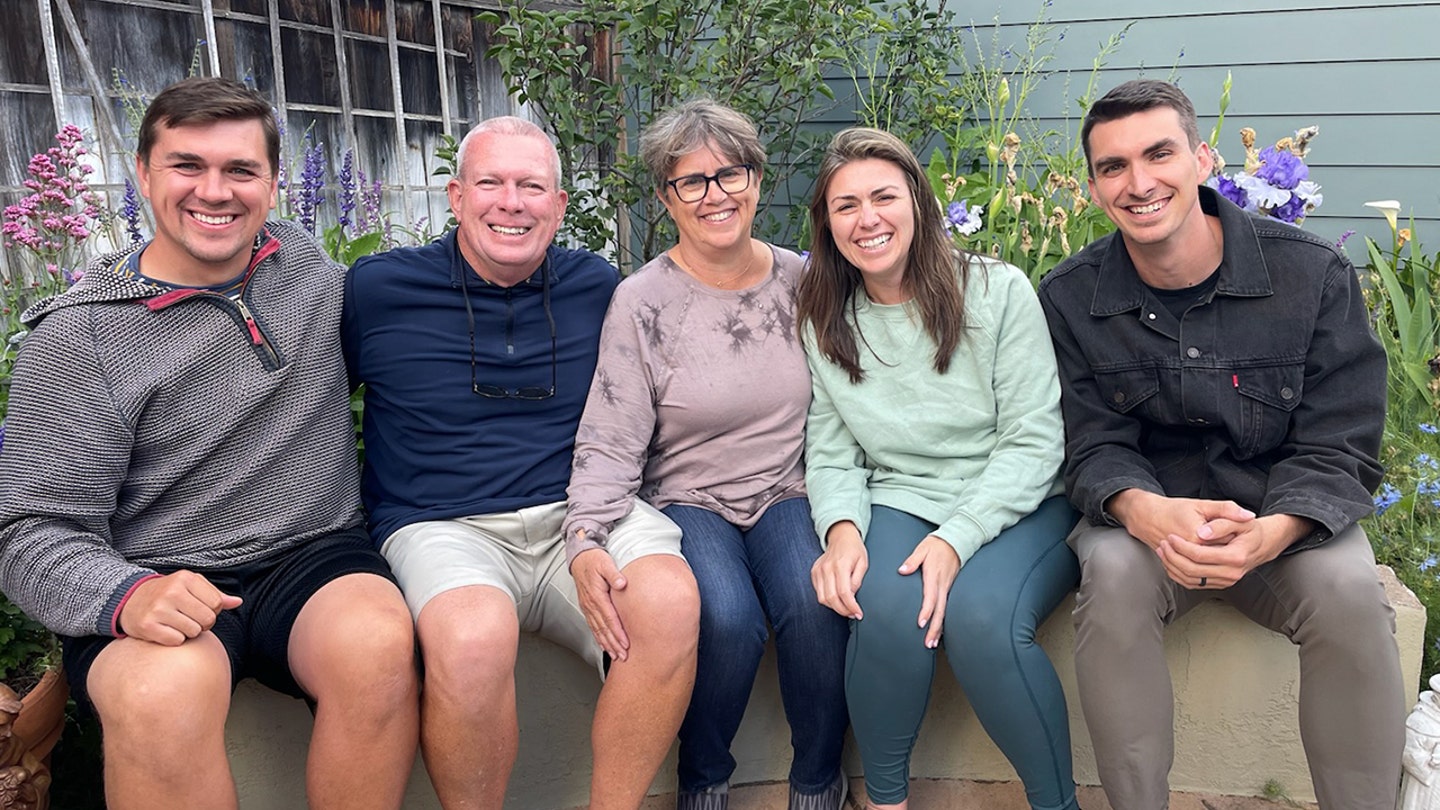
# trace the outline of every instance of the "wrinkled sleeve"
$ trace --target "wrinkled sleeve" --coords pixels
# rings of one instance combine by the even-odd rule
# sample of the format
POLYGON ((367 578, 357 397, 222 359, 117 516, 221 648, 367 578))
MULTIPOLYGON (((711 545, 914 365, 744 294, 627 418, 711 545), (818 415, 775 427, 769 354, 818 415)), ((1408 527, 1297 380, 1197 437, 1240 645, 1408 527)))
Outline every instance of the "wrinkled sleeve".
POLYGON ((118 635, 118 611, 132 586, 155 571, 128 563, 112 546, 109 526, 127 470, 133 439, 132 426, 118 410, 106 372, 96 350, 97 342, 86 308, 70 308, 51 314, 22 344, 14 369, 0 465, 0 589, 19 607, 55 632, 67 635, 118 635))
POLYGON ((847 520, 855 522, 863 539, 867 534, 871 508, 870 494, 868 486, 870 472, 866 464, 866 455, 845 423, 827 386, 827 381, 844 374, 820 354, 814 343, 813 334, 807 330, 803 336, 806 356, 811 372, 813 394, 807 417, 805 454, 806 484, 812 517, 823 548, 827 542, 827 532, 834 524, 847 520))
POLYGON ((936 535, 953 545, 964 565, 980 547, 1029 514, 1051 493, 1063 456, 1063 427, 1060 411, 1060 392, 1054 355, 1041 309, 1027 279, 1015 268, 1001 267, 989 272, 991 314, 986 318, 994 324, 995 336, 993 383, 996 408, 996 442, 981 473, 963 482, 956 495, 957 510, 936 529, 936 535))
POLYGON ((1314 520, 1322 529, 1292 544, 1287 553, 1318 545, 1372 512, 1372 495, 1384 473, 1378 459, 1386 413, 1386 356, 1371 327, 1356 273, 1346 258, 1336 256, 1328 269, 1306 361, 1301 398, 1291 418, 1290 429, 1269 472, 1261 514, 1290 514, 1314 520))
POLYGON ((630 512, 641 481, 656 422, 654 358, 646 349, 636 310, 642 304, 632 285, 622 285, 612 300, 603 325, 596 370, 578 431, 571 477, 567 491, 568 507, 563 531, 568 565, 583 551, 604 546, 612 526, 630 512))
MULTIPOLYGON (((1062 412, 1066 439, 1064 470, 1066 490, 1073 505, 1093 523, 1119 526, 1104 510, 1105 501, 1120 491, 1133 487, 1164 496, 1152 465, 1139 449, 1142 427, 1138 418, 1112 409, 1105 402, 1088 358, 1080 347, 1067 318, 1067 311, 1053 296, 1076 294, 1062 289, 1048 280, 1040 286, 1039 297, 1049 327, 1059 375, 1062 412)), ((1080 317, 1090 317, 1079 305, 1070 309, 1080 317)))

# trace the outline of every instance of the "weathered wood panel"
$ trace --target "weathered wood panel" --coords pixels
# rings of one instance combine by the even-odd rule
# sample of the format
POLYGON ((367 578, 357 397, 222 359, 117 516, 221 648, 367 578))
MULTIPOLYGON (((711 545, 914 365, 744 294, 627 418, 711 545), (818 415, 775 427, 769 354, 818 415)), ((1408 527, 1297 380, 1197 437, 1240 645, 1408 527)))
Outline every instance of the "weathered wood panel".
MULTIPOLYGON (((0 206, 20 198, 29 155, 52 145, 58 103, 63 119, 89 131, 95 150, 93 184, 118 206, 122 182, 133 170, 133 108, 141 108, 156 92, 193 71, 209 74, 212 48, 221 74, 244 81, 274 101, 285 131, 281 153, 294 181, 300 169, 306 132, 323 144, 332 175, 347 150, 354 149, 356 167, 382 183, 383 207, 399 227, 412 228, 422 216, 435 230, 445 219, 444 177, 431 177, 442 133, 460 136, 480 117, 515 111, 496 66, 482 57, 487 42, 473 14, 499 3, 479 0, 211 0, 214 18, 205 20, 201 0, 68 0, 84 41, 81 47, 98 74, 98 84, 87 79, 81 55, 57 16, 49 39, 57 45, 57 82, 53 87, 47 68, 40 3, 60 0, 4 0, 6 25, 0 32, 0 132, 9 146, 0 157, 0 206), (121 144, 102 143, 99 135, 106 125, 97 105, 104 105, 119 125, 121 144), (112 68, 125 80, 123 86, 112 84, 112 68), (445 52, 436 54, 437 24, 445 52)), ((11 258, 0 250, 0 272, 7 272, 11 258)))

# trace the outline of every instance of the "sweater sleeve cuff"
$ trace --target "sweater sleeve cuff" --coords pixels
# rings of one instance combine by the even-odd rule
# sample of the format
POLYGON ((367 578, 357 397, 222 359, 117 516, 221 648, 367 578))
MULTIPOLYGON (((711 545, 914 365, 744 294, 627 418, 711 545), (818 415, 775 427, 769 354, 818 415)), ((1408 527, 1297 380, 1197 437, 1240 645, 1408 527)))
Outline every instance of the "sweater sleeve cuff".
POLYGON ((141 572, 128 577, 114 592, 101 613, 101 620, 96 634, 112 636, 116 638, 125 638, 126 634, 120 629, 120 617, 123 609, 140 585, 152 579, 161 578, 160 574, 152 572, 141 572))
POLYGON ((595 549, 604 549, 608 536, 608 528, 592 520, 581 519, 568 526, 565 532, 565 547, 567 570, 581 552, 595 549))
POLYGON ((937 528, 934 534, 952 546, 958 555, 962 568, 988 540, 979 524, 966 515, 961 514, 953 517, 937 528))

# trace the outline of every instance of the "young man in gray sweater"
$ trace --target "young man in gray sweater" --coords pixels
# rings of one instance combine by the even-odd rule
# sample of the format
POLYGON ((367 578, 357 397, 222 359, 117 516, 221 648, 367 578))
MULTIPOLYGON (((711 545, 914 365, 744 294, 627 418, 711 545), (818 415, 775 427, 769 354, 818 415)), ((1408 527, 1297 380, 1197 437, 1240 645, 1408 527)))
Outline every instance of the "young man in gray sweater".
POLYGON ((155 216, 155 239, 143 246, 99 258, 73 289, 26 312, 31 328, 15 367, 0 473, 0 587, 18 605, 63 636, 64 662, 75 697, 98 712, 103 727, 107 801, 110 808, 235 808, 237 797, 225 754, 224 729, 233 684, 246 676, 312 703, 316 712, 307 773, 310 807, 399 808, 417 744, 418 704, 413 633, 403 598, 364 529, 339 330, 343 268, 329 261, 311 235, 288 224, 264 221, 275 201, 279 137, 269 103, 246 87, 224 79, 195 78, 172 85, 155 98, 141 126, 136 169, 155 216))

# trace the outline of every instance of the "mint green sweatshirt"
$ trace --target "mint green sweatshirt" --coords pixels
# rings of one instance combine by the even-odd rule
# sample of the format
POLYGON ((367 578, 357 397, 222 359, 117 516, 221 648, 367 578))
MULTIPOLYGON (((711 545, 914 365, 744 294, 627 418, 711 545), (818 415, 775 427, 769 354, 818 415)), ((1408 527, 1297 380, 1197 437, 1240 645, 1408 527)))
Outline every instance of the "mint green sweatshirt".
POLYGON ((886 505, 940 526, 934 533, 954 547, 963 565, 981 546, 1034 510, 1043 499, 1064 490, 1059 477, 1064 438, 1055 358, 1043 314, 1027 277, 1009 264, 973 258, 964 301, 968 325, 946 374, 934 372, 934 346, 911 305, 876 305, 860 290, 854 319, 864 380, 853 385, 843 370, 820 355, 808 328, 803 338, 815 390, 807 421, 806 480, 815 527, 823 542, 831 525, 849 519, 866 535, 872 505, 886 505))

